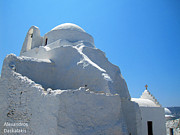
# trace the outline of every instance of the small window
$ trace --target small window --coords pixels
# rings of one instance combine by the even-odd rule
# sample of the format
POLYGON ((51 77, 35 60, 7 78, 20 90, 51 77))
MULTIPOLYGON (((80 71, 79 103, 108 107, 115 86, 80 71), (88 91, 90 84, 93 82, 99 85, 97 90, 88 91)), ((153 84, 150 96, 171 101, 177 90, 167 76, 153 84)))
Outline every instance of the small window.
POLYGON ((33 34, 29 34, 31 35, 31 38, 33 38, 33 34))
POLYGON ((47 44, 48 38, 46 38, 45 41, 45 47, 47 44))

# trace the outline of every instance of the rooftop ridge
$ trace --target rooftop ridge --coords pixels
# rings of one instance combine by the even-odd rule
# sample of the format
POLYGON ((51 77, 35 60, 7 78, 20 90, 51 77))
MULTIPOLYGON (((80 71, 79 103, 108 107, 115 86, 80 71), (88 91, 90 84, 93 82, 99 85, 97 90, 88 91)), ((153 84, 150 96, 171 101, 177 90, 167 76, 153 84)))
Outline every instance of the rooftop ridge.
POLYGON ((152 101, 157 105, 161 107, 160 103, 159 103, 155 97, 146 89, 142 94, 140 98, 144 99, 148 99, 152 101))

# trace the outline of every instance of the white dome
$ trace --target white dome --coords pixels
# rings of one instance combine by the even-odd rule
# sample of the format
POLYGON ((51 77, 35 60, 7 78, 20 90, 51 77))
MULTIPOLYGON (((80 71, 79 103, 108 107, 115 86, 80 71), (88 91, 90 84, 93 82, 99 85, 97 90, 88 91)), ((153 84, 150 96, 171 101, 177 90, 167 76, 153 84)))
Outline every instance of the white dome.
POLYGON ((167 108, 164 108, 165 116, 166 119, 169 120, 175 117, 176 116, 173 116, 171 111, 167 108))
POLYGON ((70 30, 82 32, 85 32, 82 28, 75 24, 69 23, 65 23, 60 25, 59 25, 52 29, 51 31, 56 30, 70 30))
POLYGON ((148 99, 136 98, 131 98, 131 101, 133 101, 137 103, 139 103, 137 104, 141 107, 160 107, 158 106, 152 101, 148 99))
POLYGON ((171 115, 171 111, 167 108, 164 108, 165 114, 166 115, 171 115))

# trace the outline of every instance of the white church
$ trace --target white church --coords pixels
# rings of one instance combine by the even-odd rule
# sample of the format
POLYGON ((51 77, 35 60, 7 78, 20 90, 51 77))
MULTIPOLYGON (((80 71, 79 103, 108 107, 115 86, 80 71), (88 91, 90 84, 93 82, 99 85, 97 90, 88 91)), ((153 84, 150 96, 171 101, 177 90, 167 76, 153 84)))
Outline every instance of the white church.
POLYGON ((108 61, 105 55, 105 53, 95 47, 93 37, 77 25, 69 23, 65 23, 54 28, 43 36, 40 35, 39 27, 33 26, 28 31, 19 56, 13 54, 7 55, 4 61, 1 73, 0 82, 0 132, 2 135, 9 134, 18 134, 23 133, 29 135, 164 135, 166 134, 164 109, 152 95, 147 88, 143 93, 140 98, 131 98, 128 88, 119 68, 108 61), (9 123, 9 127, 8 125, 3 123, 9 123), (21 126, 17 125, 21 122, 21 126))

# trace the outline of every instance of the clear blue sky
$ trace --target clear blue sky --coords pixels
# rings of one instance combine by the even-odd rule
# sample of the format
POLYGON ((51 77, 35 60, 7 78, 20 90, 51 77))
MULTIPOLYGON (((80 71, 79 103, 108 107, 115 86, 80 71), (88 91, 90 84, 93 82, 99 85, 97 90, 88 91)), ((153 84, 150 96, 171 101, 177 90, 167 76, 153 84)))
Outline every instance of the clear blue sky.
POLYGON ((132 97, 139 97, 145 88, 145 84, 149 85, 148 89, 158 100, 163 106, 180 106, 180 0, 101 0, 51 0, 47 1, 43 0, 0 0, 0 69, 6 55, 12 53, 19 55, 24 39, 29 28, 33 25, 40 27, 41 35, 42 36, 56 26, 63 23, 68 22, 77 24, 94 37, 96 47, 105 52, 109 60, 114 64, 120 67, 120 69, 127 83, 130 93, 132 97))

